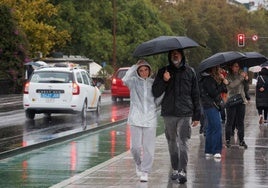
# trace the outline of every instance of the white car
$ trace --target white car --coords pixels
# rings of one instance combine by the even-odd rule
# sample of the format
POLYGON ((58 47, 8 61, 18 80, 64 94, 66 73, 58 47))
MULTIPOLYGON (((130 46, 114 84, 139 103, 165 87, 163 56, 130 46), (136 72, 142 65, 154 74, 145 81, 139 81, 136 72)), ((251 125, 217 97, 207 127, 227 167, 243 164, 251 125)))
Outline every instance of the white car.
POLYGON ((101 94, 97 86, 96 87, 86 70, 77 68, 61 67, 49 67, 45 68, 41 68, 34 71, 29 81, 24 85, 23 104, 27 119, 35 119, 35 114, 44 113, 47 115, 51 115, 53 113, 81 113, 82 120, 86 120, 87 111, 96 111, 97 115, 99 115, 100 110, 101 94))

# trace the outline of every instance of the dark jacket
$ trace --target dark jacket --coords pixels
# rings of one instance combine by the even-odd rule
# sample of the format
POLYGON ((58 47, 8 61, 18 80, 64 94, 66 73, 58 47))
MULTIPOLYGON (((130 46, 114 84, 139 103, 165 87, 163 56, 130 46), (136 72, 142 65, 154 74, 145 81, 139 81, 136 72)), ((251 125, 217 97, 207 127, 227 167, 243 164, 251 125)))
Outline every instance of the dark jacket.
POLYGON ((161 115, 164 116, 188 117, 192 117, 192 121, 200 121, 200 98, 198 82, 195 72, 190 66, 185 63, 185 59, 184 57, 181 63, 182 65, 178 68, 174 66, 170 59, 170 54, 169 57, 169 65, 159 70, 157 74, 154 82, 152 88, 153 93, 154 97, 158 97, 165 92, 165 94, 161 104, 161 115), (169 81, 165 82, 163 79, 163 75, 166 70, 170 73, 171 77, 169 81))
POLYGON ((200 90, 201 96, 201 101, 203 108, 207 108, 216 107, 215 104, 218 105, 219 105, 222 99, 220 94, 223 92, 227 92, 227 90, 225 84, 221 83, 220 84, 216 82, 216 81, 212 76, 208 75, 204 76, 202 76, 199 81, 200 90))
POLYGON ((256 106, 257 108, 262 107, 268 107, 268 69, 264 68, 259 72, 259 75, 257 79, 256 90, 256 106), (264 88, 264 91, 262 92, 258 90, 262 87, 264 88))

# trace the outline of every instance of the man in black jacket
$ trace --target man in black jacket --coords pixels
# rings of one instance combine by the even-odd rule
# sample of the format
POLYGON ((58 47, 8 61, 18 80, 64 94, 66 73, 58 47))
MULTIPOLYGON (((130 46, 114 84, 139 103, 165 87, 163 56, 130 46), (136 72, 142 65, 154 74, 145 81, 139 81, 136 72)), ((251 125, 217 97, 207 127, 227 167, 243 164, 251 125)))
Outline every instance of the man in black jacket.
POLYGON ((188 160, 188 147, 187 142, 191 135, 191 125, 196 127, 199 123, 201 111, 200 104, 200 97, 197 77, 194 70, 186 63, 184 54, 182 50, 173 50, 168 53, 169 65, 160 69, 158 72, 152 87, 152 90, 154 97, 160 97, 164 92, 165 94, 161 103, 161 116, 163 116, 165 127, 165 134, 167 139, 172 167, 173 171, 170 178, 177 181, 182 184, 187 181, 186 175, 186 171, 188 160))

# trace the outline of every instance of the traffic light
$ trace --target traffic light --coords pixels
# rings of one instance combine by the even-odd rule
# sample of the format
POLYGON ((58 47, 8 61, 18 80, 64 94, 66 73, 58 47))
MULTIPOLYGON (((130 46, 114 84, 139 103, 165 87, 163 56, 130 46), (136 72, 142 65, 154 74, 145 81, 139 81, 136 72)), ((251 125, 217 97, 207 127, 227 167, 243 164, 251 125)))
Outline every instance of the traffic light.
POLYGON ((237 37, 238 47, 244 47, 245 45, 245 34, 238 34, 237 37))

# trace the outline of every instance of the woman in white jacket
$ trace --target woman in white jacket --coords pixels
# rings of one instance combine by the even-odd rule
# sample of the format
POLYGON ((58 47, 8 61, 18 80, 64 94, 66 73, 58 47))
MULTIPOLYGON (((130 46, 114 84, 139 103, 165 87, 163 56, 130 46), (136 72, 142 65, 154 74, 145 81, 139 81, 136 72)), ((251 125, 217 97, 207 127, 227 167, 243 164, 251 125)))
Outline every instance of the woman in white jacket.
POLYGON ((130 109, 128 119, 128 124, 130 125, 131 137, 131 152, 136 165, 136 172, 139 177, 141 182, 148 182, 148 174, 152 167, 154 155, 155 148, 155 144, 157 121, 157 109, 155 99, 152 93, 152 85, 154 80, 150 77, 151 75, 151 68, 149 64, 144 60, 139 60, 136 64, 131 67, 123 78, 123 82, 127 85, 130 90, 130 109))

